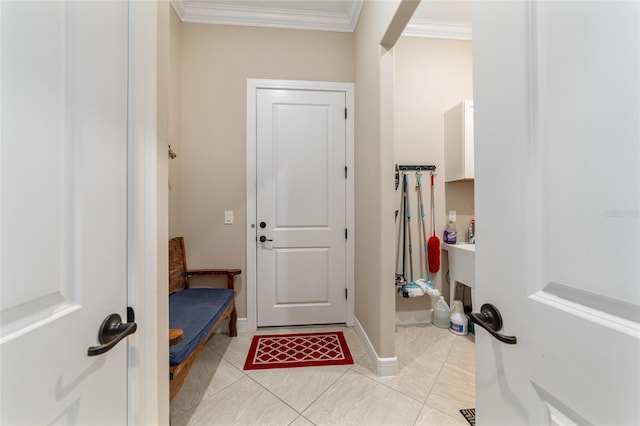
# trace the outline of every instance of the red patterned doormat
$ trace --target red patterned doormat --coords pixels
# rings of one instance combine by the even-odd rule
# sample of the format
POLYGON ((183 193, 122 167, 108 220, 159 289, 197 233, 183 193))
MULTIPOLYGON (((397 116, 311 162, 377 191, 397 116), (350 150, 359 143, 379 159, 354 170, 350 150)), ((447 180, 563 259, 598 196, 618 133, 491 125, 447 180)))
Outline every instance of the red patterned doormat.
POLYGON ((342 331, 330 332, 272 335, 254 335, 244 367, 245 370, 318 366, 353 364, 353 360, 342 331))

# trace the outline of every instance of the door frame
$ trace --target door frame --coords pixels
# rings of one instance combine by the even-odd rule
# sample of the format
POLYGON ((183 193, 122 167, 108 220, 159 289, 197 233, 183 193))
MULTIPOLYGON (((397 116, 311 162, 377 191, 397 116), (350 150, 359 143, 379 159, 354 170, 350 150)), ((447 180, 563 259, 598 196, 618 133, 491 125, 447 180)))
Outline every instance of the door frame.
POLYGON ((127 272, 128 276, 127 297, 128 305, 134 307, 138 326, 137 333, 128 338, 128 398, 128 424, 168 424, 168 416, 162 408, 164 400, 168 401, 168 352, 163 364, 159 331, 168 329, 168 319, 159 313, 159 297, 166 293, 158 289, 159 273, 158 227, 160 223, 158 211, 158 191, 163 188, 157 181, 159 154, 157 127, 157 59, 158 5, 154 2, 129 1, 129 66, 128 123, 127 234, 127 272), (161 380, 165 371, 166 380, 161 380))
POLYGON ((346 226, 349 231, 346 243, 346 286, 348 294, 346 305, 346 326, 353 326, 354 320, 355 295, 354 288, 355 274, 354 263, 355 259, 354 244, 355 240, 354 195, 354 83, 289 80, 247 79, 246 168, 246 286, 247 317, 246 322, 246 331, 255 331, 257 327, 257 279, 256 275, 257 261, 256 226, 257 206, 256 198, 257 194, 257 94, 259 89, 301 90, 345 92, 347 112, 346 127, 346 165, 348 169, 346 180, 346 226))

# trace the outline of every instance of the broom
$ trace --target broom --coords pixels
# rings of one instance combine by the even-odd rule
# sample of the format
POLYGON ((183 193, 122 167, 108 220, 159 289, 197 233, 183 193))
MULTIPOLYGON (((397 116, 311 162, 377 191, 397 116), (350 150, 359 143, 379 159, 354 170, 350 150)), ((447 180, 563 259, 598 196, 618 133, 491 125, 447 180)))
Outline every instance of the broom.
POLYGON ((440 239, 436 236, 435 227, 435 210, 434 193, 435 177, 433 171, 431 174, 431 227, 432 235, 428 241, 428 259, 429 271, 432 273, 437 273, 440 268, 440 239))

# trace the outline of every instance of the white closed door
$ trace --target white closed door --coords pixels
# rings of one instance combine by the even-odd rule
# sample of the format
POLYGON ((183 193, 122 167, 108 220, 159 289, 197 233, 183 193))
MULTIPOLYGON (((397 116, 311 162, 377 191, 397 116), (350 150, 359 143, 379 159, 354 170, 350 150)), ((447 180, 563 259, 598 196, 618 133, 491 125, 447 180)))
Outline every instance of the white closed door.
POLYGON ((126 322, 127 254, 127 156, 128 3, 124 2, 11 2, 1 1, 0 5, 1 103, 0 117, 1 135, 1 334, 0 338, 1 376, 0 423, 4 425, 89 424, 127 425, 127 339, 102 355, 88 357, 88 347, 98 346, 98 329, 108 314, 117 313, 126 322))
POLYGON ((294 90, 258 89, 257 96, 257 268, 257 326, 339 323, 346 322, 346 186, 345 167, 346 137, 345 92, 294 90))
POLYGON ((517 344, 504 344, 476 325, 476 417, 478 425, 640 425, 640 156, 640 4, 636 2, 539 2, 474 2, 473 21, 477 247, 476 252, 476 313, 484 303, 495 305, 503 316, 502 334, 517 337, 517 344))

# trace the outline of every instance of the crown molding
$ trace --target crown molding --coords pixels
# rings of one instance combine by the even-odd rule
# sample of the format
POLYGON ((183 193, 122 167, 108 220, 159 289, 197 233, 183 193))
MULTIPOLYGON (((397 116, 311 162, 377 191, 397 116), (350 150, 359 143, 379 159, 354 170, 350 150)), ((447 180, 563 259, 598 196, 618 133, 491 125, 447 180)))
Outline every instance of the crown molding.
POLYGON ((345 32, 353 32, 364 0, 356 0, 349 3, 349 8, 344 14, 318 11, 311 12, 298 10, 282 9, 267 7, 249 7, 245 6, 239 7, 228 4, 218 4, 214 2, 208 2, 193 0, 171 0, 174 9, 183 22, 266 27, 345 32))
MULTIPOLYGON (((353 32, 355 28, 364 0, 356 0, 350 1, 348 10, 344 13, 336 13, 316 11, 309 11, 257 6, 251 7, 241 4, 236 6, 231 3, 218 3, 214 1, 192 0, 171 0, 172 5, 177 14, 183 22, 264 27, 345 32, 353 32)), ((471 24, 463 22, 446 22, 413 18, 401 35, 405 36, 461 40, 472 40, 471 24)))
POLYGON ((405 36, 446 39, 461 40, 472 40, 472 28, 470 23, 450 22, 439 22, 427 20, 414 19, 410 21, 402 35, 405 36))
POLYGON ((184 0, 170 0, 170 4, 171 4, 174 10, 180 19, 183 20, 183 17, 185 13, 185 8, 186 8, 184 0))

